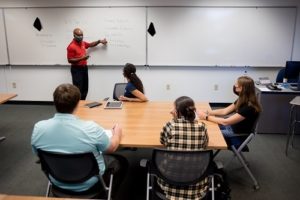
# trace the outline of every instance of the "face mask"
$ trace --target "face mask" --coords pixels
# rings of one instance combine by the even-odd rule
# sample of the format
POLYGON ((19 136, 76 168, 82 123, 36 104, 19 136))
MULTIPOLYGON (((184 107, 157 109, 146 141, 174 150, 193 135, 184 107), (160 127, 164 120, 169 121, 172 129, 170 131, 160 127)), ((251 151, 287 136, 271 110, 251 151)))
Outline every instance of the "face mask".
POLYGON ((233 87, 233 93, 237 95, 238 96, 239 96, 239 92, 236 91, 236 88, 234 84, 233 87))
POLYGON ((74 34, 74 38, 76 42, 77 41, 79 43, 83 40, 83 36, 79 36, 74 34))

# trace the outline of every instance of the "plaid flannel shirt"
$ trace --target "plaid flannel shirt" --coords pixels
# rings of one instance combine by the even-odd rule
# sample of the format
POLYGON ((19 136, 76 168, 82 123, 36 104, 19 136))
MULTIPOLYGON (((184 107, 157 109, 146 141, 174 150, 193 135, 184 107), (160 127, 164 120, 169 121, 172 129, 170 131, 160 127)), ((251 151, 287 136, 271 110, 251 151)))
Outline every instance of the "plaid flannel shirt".
MULTIPOLYGON (((208 141, 207 130, 206 126, 203 122, 199 123, 196 121, 192 123, 188 121, 183 118, 174 119, 166 124, 163 129, 160 135, 160 141, 163 145, 169 149, 174 150, 200 150, 206 148, 208 141)), ((205 179, 195 185, 191 185, 187 187, 183 187, 173 186, 166 183, 162 180, 158 178, 158 184, 165 193, 167 198, 173 200, 179 200, 194 199, 194 200, 203 198, 206 193, 208 185, 208 181, 206 177, 205 179)))

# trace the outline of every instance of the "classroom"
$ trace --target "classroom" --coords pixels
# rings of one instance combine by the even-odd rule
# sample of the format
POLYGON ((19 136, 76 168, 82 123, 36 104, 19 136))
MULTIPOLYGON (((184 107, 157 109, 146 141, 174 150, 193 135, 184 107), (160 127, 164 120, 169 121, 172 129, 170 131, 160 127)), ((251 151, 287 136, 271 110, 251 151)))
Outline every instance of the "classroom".
MULTIPOLYGON (((260 84, 264 79, 272 83, 277 83, 279 71, 287 66, 287 61, 300 61, 300 20, 298 0, 165 0, 54 0, 50 1, 30 0, 1 0, 0 5, 0 95, 12 94, 0 102, 0 200, 10 199, 10 195, 45 197, 47 180, 31 149, 30 140, 34 125, 39 121, 51 118, 55 113, 53 102, 53 91, 62 83, 73 83, 67 56, 67 48, 73 37, 73 29, 80 28, 84 33, 84 40, 90 42, 105 38, 108 44, 99 44, 87 50, 88 57, 89 90, 85 101, 81 103, 76 115, 85 120, 93 120, 107 129, 112 127, 116 121, 121 124, 124 132, 132 132, 122 139, 118 152, 129 160, 129 171, 116 199, 146 199, 146 169, 140 167, 140 160, 144 158, 151 159, 153 148, 160 147, 159 133, 162 127, 158 122, 156 113, 161 113, 159 119, 165 123, 172 119, 170 113, 174 100, 181 96, 191 97, 195 101, 197 110, 205 110, 221 108, 229 105, 238 98, 231 90, 238 77, 248 76, 254 79, 257 97, 262 106, 255 137, 249 145, 250 151, 245 153, 251 171, 259 184, 259 190, 253 189, 253 181, 238 160, 234 160, 226 169, 232 199, 296 199, 300 194, 298 188, 300 177, 296 171, 300 165, 299 137, 300 127, 296 122, 295 137, 288 137, 290 132, 290 123, 299 112, 298 99, 300 91, 287 89, 285 85, 278 85, 280 91, 271 90, 260 84), (126 62, 136 65, 136 74, 142 80, 147 103, 123 102, 123 109, 115 109, 111 116, 104 108, 105 98, 112 100, 115 83, 128 83, 123 71, 126 62), (88 109, 83 105, 92 102, 102 102, 101 106, 88 109), (126 124, 130 121, 135 121, 141 125, 137 127, 126 124), (293 139, 293 147, 288 142, 293 139), (153 138, 153 132, 158 133, 153 138), (295 98, 294 104, 290 103, 295 98)), ((225 164, 232 156, 232 152, 222 145, 225 141, 220 130, 216 124, 204 119, 210 132, 208 147, 213 150, 221 150, 215 159, 225 164), (214 140, 223 142, 220 146, 214 140)))

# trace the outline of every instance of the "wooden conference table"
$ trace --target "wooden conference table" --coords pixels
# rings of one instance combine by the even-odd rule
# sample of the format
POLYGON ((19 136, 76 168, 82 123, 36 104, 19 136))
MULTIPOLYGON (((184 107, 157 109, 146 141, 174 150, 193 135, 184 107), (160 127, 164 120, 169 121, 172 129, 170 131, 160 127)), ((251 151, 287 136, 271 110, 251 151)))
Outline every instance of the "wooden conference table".
MULTIPOLYGON (((123 102, 123 109, 104 109, 105 101, 100 107, 89 108, 84 105, 90 101, 81 101, 75 115, 76 115, 85 120, 93 120, 106 129, 111 129, 116 124, 122 125, 123 135, 120 145, 124 147, 140 147, 144 148, 163 147, 160 143, 160 133, 163 127, 172 117, 170 112, 173 108, 173 102, 151 101, 143 103, 129 102, 123 102)), ((227 146, 223 136, 217 124, 207 121, 203 121, 207 126, 209 139, 208 148, 211 149, 227 149, 227 146)), ((207 110, 211 108, 208 103, 196 103, 196 108, 202 110, 207 110)))
POLYGON ((17 96, 17 94, 12 94, 0 93, 0 104, 4 103, 9 100, 17 96))
MULTIPOLYGON (((17 96, 17 94, 10 94, 0 93, 0 104, 4 103, 9 100, 17 96)), ((1 138, 0 136, 0 141, 2 141, 6 138, 2 136, 1 138)))

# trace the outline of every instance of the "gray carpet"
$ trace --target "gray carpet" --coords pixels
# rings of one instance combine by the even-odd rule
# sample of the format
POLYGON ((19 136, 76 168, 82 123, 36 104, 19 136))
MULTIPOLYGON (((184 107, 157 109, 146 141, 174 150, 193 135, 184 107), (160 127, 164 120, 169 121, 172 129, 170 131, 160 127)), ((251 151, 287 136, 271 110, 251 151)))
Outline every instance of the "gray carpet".
MULTIPOLYGON (((256 136, 250 147, 250 152, 245 154, 250 164, 250 168, 258 180, 261 188, 257 191, 253 190, 252 183, 245 171, 235 159, 229 166, 225 168, 228 175, 229 183, 232 190, 231 195, 233 200, 241 199, 245 200, 252 199, 260 200, 267 199, 299 199, 300 193, 299 187, 300 181, 300 174, 298 170, 300 169, 300 137, 296 136, 294 149, 290 149, 288 158, 284 154, 286 135, 260 135, 256 136)), ((24 195, 43 196, 46 190, 47 180, 41 170, 39 165, 34 162, 38 159, 32 153, 30 145, 30 141, 31 133, 34 123, 40 120, 49 118, 53 115, 55 111, 53 106, 43 105, 19 105, 5 104, 0 106, 0 136, 6 136, 6 140, 0 143, 0 193, 19 195, 24 195)), ((151 154, 151 149, 139 149, 136 151, 124 150, 120 150, 119 153, 127 157, 130 163, 130 167, 127 176, 120 189, 116 199, 124 200, 128 199, 133 200, 140 200, 145 199, 145 194, 146 172, 138 166, 140 158, 149 158, 151 154)), ((232 154, 228 151, 223 151, 215 158, 225 163, 232 154)))

